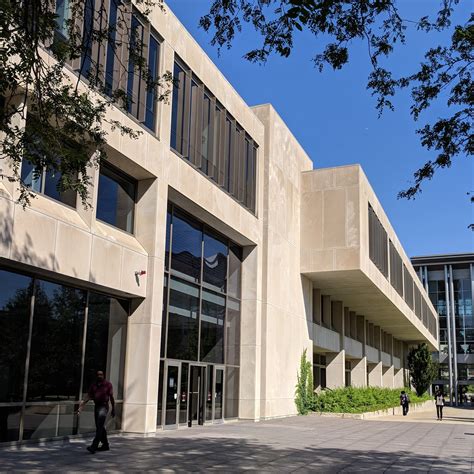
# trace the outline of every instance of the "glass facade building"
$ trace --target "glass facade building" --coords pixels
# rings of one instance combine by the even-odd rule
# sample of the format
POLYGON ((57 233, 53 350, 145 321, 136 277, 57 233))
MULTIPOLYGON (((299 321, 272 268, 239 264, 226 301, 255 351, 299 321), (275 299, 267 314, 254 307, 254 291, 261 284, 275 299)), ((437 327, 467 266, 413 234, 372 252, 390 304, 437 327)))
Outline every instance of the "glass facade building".
POLYGON ((474 322, 472 302, 474 283, 474 254, 454 254, 452 255, 438 255, 422 257, 413 257, 412 262, 439 316, 439 337, 440 341, 439 354, 434 355, 440 364, 439 378, 435 383, 452 386, 452 394, 459 404, 466 401, 466 393, 470 391, 469 386, 474 384, 474 322))

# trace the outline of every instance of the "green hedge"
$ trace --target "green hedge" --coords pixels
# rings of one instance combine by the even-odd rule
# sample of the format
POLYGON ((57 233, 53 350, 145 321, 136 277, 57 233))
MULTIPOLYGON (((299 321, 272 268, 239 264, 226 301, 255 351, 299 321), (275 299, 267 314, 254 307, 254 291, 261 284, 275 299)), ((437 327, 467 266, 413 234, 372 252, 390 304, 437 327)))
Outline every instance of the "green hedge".
MULTIPOLYGON (((312 411, 322 412, 343 413, 361 413, 375 411, 389 408, 399 406, 400 389, 394 389, 371 387, 363 388, 348 387, 344 388, 331 390, 323 390, 319 395, 315 395, 313 399, 310 407, 312 411)), ((406 393, 408 393, 411 403, 422 402, 431 399, 430 395, 426 393, 420 397, 410 390, 405 388, 406 393)))

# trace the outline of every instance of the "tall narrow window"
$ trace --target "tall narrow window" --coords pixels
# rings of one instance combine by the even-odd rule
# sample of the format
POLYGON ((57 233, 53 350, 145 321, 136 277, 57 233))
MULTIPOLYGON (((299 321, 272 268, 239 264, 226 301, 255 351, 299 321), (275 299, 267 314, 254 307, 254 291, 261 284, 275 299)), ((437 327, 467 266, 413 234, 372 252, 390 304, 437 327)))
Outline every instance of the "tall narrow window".
POLYGON ((184 70, 175 62, 174 67, 174 82, 172 104, 171 138, 171 147, 182 155, 188 154, 183 151, 183 127, 184 123, 183 119, 184 115, 186 92, 186 78, 184 70))
POLYGON ((105 74, 105 92, 108 96, 112 94, 114 87, 114 76, 116 49, 116 41, 117 19, 118 9, 121 4, 120 0, 110 0, 109 26, 109 31, 107 47, 106 67, 105 74))
POLYGON ((67 23, 70 18, 70 9, 69 0, 56 0, 56 5, 55 9, 56 17, 56 32, 60 34, 64 38, 68 38, 68 25, 67 23))
MULTIPOLYGON (((150 36, 149 51, 148 61, 149 75, 151 83, 150 86, 155 84, 158 77, 159 45, 154 36, 150 36)), ((156 87, 149 87, 147 90, 146 99, 146 103, 145 124, 150 130, 155 131, 156 121, 156 87)))
POLYGON ((81 61, 80 72, 85 78, 89 78, 91 72, 92 60, 93 30, 93 26, 95 10, 95 0, 85 0, 84 5, 84 23, 82 43, 83 49, 81 61))
POLYGON ((144 29, 142 24, 138 19, 136 15, 133 15, 131 25, 130 52, 133 52, 129 59, 128 72, 127 95, 128 99, 128 110, 133 116, 138 116, 140 104, 141 70, 140 65, 136 64, 134 57, 141 56, 142 54, 144 29))
POLYGON ((211 111, 211 101, 208 95, 204 94, 203 113, 202 127, 201 140, 201 158, 202 156, 201 168, 204 173, 208 175, 214 172, 212 168, 211 156, 212 152, 212 148, 210 144, 211 111))

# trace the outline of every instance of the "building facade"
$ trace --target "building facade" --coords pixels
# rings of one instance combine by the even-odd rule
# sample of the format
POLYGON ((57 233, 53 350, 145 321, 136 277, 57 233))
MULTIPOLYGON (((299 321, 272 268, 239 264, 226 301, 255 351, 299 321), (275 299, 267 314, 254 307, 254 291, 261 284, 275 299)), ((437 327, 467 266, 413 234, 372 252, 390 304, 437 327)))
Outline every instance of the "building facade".
MULTIPOLYGON (((164 428, 237 419, 258 420, 295 414, 294 392, 300 357, 305 348, 314 365, 316 387, 368 386, 401 387, 406 384, 405 356, 410 344, 426 341, 434 351, 438 346, 438 317, 378 200, 359 165, 318 170, 270 104, 249 108, 173 14, 156 9, 145 24, 135 9, 130 20, 142 26, 155 75, 172 70, 176 79, 170 103, 153 102, 133 75, 128 75, 128 90, 136 99, 129 110, 112 109, 109 116, 127 126, 144 131, 136 140, 109 129, 108 158, 98 169, 91 167, 91 207, 85 209, 74 194, 57 192, 57 176, 46 170, 36 170, 24 159, 20 175, 37 195, 26 209, 19 205, 16 185, 5 179, 0 182, 0 322, 3 333, 0 348, 0 440, 21 441, 86 433, 93 429, 92 406, 79 417, 74 412, 98 369, 103 369, 115 388, 118 414, 109 427, 147 435, 164 428)), ((28 115, 26 128, 35 120, 28 115)), ((112 67, 110 81, 116 81, 112 67)))
POLYGON ((474 253, 469 253, 459 254, 437 255, 417 257, 412 257, 412 262, 424 287, 439 315, 439 352, 434 356, 440 365, 439 378, 434 383, 450 387, 446 391, 452 394, 457 403, 464 401, 464 396, 470 385, 474 385, 474 324, 472 302, 472 297, 474 290, 474 253))

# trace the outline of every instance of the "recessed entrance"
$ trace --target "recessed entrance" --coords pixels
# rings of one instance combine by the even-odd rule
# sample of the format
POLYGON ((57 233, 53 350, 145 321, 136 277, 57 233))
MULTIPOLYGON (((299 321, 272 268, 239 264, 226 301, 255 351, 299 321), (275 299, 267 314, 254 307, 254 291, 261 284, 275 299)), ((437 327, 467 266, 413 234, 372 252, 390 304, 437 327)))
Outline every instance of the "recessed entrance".
POLYGON ((185 426, 202 425, 206 422, 217 422, 222 421, 224 413, 224 386, 225 370, 223 366, 196 364, 178 361, 166 361, 161 365, 162 373, 160 377, 158 412, 157 424, 167 429, 176 428, 180 425, 185 426), (165 409, 160 410, 161 406, 165 409))

